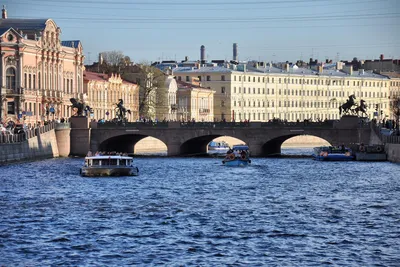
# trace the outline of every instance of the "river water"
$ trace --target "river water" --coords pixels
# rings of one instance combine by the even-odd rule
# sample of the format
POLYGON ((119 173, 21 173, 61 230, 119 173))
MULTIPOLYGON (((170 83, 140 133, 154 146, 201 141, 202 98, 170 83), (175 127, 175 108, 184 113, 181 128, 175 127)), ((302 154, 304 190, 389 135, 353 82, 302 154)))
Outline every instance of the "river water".
POLYGON ((83 159, 55 159, 0 167, 0 266, 151 266, 156 265, 181 266, 400 266, 400 165, 387 162, 380 163, 346 162, 320 162, 307 158, 274 159, 254 158, 251 166, 244 168, 231 168, 222 166, 219 158, 159 158, 135 158, 140 171, 139 177, 103 178, 83 178, 78 175, 83 159))

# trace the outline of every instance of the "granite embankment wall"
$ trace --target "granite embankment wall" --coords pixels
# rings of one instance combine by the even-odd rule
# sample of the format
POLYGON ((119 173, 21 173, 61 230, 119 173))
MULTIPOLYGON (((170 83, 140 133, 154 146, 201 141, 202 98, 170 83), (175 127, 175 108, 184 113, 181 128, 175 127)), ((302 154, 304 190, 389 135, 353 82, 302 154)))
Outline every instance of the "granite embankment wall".
POLYGON ((387 154, 387 160, 391 161, 392 162, 400 163, 400 144, 392 144, 390 143, 385 145, 385 150, 387 154))
POLYGON ((14 142, 10 142, 10 140, 3 140, 0 143, 0 164, 10 163, 15 162, 29 160, 33 160, 57 157, 59 156, 59 152, 57 142, 56 133, 55 135, 54 125, 47 125, 42 127, 31 130, 25 134, 28 136, 24 138, 25 140, 14 142))

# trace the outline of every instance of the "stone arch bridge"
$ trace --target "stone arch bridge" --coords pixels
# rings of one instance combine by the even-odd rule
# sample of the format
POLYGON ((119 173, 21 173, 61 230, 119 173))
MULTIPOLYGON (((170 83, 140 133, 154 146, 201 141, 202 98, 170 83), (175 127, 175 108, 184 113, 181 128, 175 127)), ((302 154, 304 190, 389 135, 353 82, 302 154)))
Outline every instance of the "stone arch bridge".
POLYGON ((282 143, 290 138, 301 135, 309 135, 319 137, 334 145, 362 143, 369 144, 371 132, 371 125, 362 123, 358 117, 349 116, 343 118, 339 121, 332 121, 313 123, 302 122, 298 123, 286 123, 276 122, 262 123, 258 122, 248 123, 192 123, 182 124, 178 122, 170 122, 153 124, 135 123, 129 123, 122 125, 111 123, 100 124, 96 123, 90 123, 90 127, 86 127, 71 120, 71 155, 84 156, 88 150, 95 151, 114 151, 134 153, 134 145, 142 139, 149 136, 159 139, 166 145, 168 156, 179 156, 203 154, 207 152, 207 144, 214 139, 221 136, 228 136, 240 139, 249 146, 252 156, 259 157, 266 157, 280 154, 282 143))

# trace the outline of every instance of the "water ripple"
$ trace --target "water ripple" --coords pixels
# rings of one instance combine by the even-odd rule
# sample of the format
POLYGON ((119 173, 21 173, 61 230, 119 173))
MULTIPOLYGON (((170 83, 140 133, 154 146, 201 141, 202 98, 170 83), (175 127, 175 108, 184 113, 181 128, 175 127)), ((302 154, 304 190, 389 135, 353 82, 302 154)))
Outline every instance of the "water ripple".
POLYGON ((132 178, 124 177, 119 178, 87 179, 78 176, 81 159, 57 159, 1 167, 0 184, 0 266, 152 266, 156 265, 181 266, 397 266, 400 261, 400 192, 399 165, 388 163, 335 162, 316 162, 309 159, 254 159, 250 168, 226 168, 214 159, 140 158, 135 160, 141 170, 140 176, 132 178))

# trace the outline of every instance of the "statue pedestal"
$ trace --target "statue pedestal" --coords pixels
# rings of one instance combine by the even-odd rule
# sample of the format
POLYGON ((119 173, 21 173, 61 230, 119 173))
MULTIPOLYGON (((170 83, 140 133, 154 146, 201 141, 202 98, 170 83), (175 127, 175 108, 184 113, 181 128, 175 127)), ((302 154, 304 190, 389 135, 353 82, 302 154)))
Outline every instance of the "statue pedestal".
POLYGON ((89 118, 88 118, 84 116, 72 116, 74 117, 70 117, 69 122, 70 120, 71 128, 89 129, 89 118))
POLYGON ((359 122, 359 118, 358 116, 350 115, 345 115, 341 117, 340 121, 335 123, 334 128, 343 129, 351 129, 358 128, 359 122))

